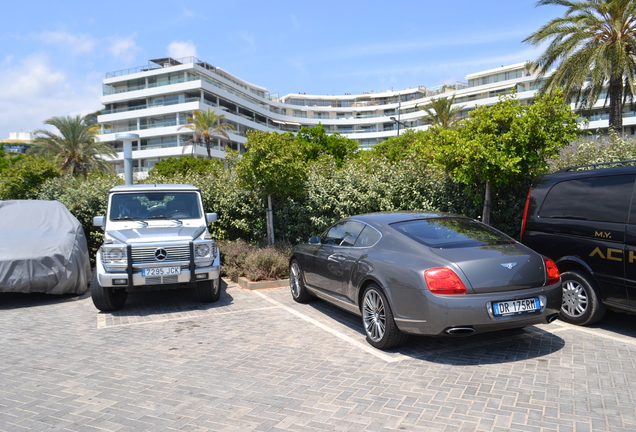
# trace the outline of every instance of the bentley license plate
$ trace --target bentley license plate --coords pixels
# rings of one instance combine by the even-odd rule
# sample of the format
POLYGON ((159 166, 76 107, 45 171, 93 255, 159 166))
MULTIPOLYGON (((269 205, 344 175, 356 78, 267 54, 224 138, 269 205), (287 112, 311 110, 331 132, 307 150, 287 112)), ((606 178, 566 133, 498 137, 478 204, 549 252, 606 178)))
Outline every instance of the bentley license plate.
POLYGON ((181 266, 174 266, 172 267, 164 267, 150 268, 142 269, 142 276, 145 277, 162 276, 179 275, 181 272, 181 266))
POLYGON ((493 302, 493 312, 495 316, 510 315, 523 313, 528 312, 532 312, 540 309, 540 303, 538 298, 532 298, 526 299, 500 302, 493 302))

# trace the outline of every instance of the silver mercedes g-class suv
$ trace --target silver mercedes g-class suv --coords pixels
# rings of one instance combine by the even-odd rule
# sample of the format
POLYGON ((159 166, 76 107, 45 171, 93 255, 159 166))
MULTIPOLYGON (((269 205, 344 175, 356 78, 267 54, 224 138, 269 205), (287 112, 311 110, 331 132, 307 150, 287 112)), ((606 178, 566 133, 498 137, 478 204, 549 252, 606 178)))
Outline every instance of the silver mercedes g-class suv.
POLYGON ((200 189, 189 185, 166 185, 156 184, 116 186, 109 191, 107 215, 94 217, 94 225, 104 228, 104 242, 96 254, 96 264, 91 283, 91 294, 94 305, 101 311, 111 311, 123 308, 129 291, 195 288, 201 302, 215 302, 221 297, 221 273, 219 248, 207 229, 209 224, 217 220, 216 213, 204 213, 200 189))

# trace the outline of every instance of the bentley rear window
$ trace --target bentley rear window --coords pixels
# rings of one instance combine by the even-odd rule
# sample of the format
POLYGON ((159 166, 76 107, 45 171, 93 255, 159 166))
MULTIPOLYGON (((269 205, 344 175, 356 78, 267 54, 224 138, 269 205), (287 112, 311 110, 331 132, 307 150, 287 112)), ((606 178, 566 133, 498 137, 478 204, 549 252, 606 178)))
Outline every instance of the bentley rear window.
POLYGON ((395 223, 390 225, 395 229, 413 239, 428 246, 435 247, 473 247, 485 245, 506 244, 514 242, 514 240, 502 233, 482 223, 466 218, 433 218, 429 219, 420 219, 395 223))

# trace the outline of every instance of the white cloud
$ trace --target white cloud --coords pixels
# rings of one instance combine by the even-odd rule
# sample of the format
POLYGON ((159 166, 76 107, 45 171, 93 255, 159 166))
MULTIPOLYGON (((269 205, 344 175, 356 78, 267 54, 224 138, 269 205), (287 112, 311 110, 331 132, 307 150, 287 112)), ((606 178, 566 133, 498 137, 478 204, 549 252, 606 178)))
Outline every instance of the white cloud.
POLYGON ((10 132, 31 131, 43 127, 44 120, 53 116, 61 116, 80 113, 85 114, 100 109, 101 78, 95 74, 85 80, 74 81, 63 71, 52 65, 46 55, 39 54, 16 60, 7 67, 0 67, 0 110, 3 114, 0 118, 0 139, 8 138, 10 132))
POLYGON ((167 49, 167 53, 170 58, 178 59, 192 56, 197 58, 197 53, 196 46, 190 41, 174 41, 168 45, 167 49))
POLYGON ((82 34, 75 35, 61 31, 46 31, 36 35, 37 38, 42 40, 47 43, 54 43, 64 45, 69 49, 72 54, 85 54, 93 51, 97 43, 97 41, 88 35, 82 34))
POLYGON ((199 16, 199 13, 195 12, 192 10, 184 8, 182 8, 181 14, 179 17, 180 20, 188 20, 196 18, 199 16))
POLYGON ((249 49, 253 51, 257 50, 256 39, 254 36, 246 33, 240 32, 242 33, 238 33, 238 36, 244 40, 247 44, 249 49))
MULTIPOLYGON (((467 58, 466 60, 450 61, 434 60, 431 62, 420 62, 408 65, 399 65, 383 66, 372 68, 351 69, 344 71, 335 71, 329 76, 341 78, 357 77, 363 78, 392 75, 399 76, 414 75, 412 76, 423 75, 430 72, 435 72, 446 71, 453 75, 462 70, 468 70, 472 73, 498 67, 500 65, 510 65, 527 61, 536 58, 536 52, 534 48, 529 48, 524 50, 507 55, 487 57, 467 58)), ((426 83, 415 83, 418 85, 426 83)), ((430 85, 438 85, 434 84, 428 83, 430 85)))
POLYGON ((134 35, 125 37, 115 36, 110 39, 111 43, 107 50, 115 57, 128 63, 134 61, 137 55, 141 50, 141 49, 136 43, 134 39, 134 35))
POLYGON ((3 61, 4 62, 0 63, 0 67, 4 67, 10 64, 12 61, 14 57, 13 55, 7 55, 3 61))

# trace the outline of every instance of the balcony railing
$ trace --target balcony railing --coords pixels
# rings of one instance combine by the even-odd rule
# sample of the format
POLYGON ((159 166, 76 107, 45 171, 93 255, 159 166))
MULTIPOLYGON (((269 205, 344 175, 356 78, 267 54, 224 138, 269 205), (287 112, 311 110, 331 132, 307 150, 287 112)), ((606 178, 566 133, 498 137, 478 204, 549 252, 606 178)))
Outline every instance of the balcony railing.
MULTIPOLYGON (((130 107, 116 108, 118 109, 103 110, 100 114, 109 114, 125 112, 133 111, 150 108, 165 106, 169 106, 183 103, 198 102, 202 99, 198 97, 191 97, 180 100, 172 101, 152 102, 147 104, 130 107)), ((207 101, 204 102, 209 104, 207 101)))
POLYGON ((114 94, 118 94, 127 92, 141 90, 151 88, 159 87, 187 82, 196 81, 202 78, 198 76, 189 75, 188 77, 183 77, 169 81, 153 83, 141 85, 133 86, 129 86, 121 88, 115 88, 111 86, 106 85, 104 88, 103 95, 105 96, 114 94))
POLYGON ((102 134, 106 134, 126 132, 134 131, 139 130, 144 130, 157 128, 168 127, 187 124, 185 120, 181 118, 178 122, 175 118, 170 120, 168 120, 153 122, 152 124, 140 125, 139 128, 137 126, 117 127, 104 128, 102 134))

